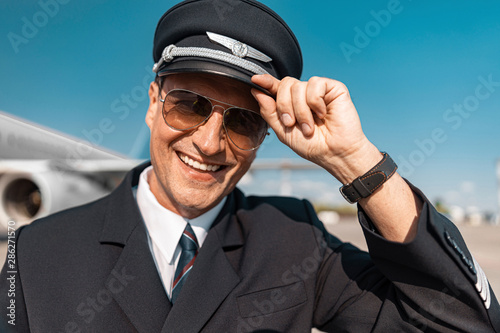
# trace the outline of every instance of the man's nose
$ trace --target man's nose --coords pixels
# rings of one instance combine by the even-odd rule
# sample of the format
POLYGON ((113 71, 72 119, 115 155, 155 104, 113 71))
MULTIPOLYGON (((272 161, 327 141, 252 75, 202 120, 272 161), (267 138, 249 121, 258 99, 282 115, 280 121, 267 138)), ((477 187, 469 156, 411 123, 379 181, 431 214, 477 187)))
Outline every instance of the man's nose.
POLYGON ((223 126, 223 108, 219 106, 215 106, 211 115, 205 123, 196 128, 196 129, 192 135, 193 142, 200 150, 204 154, 208 156, 214 155, 224 150, 226 147, 227 142, 226 133, 223 126))

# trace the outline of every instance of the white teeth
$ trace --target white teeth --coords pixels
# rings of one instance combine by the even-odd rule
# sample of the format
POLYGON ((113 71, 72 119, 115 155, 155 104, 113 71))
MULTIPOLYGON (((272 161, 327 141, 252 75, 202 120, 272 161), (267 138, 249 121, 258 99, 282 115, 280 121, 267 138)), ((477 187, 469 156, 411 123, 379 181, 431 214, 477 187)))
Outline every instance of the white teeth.
POLYGON ((180 157, 183 162, 196 169, 198 169, 204 171, 211 171, 213 172, 218 170, 221 166, 219 165, 209 165, 195 161, 187 156, 182 154, 181 153, 180 157))

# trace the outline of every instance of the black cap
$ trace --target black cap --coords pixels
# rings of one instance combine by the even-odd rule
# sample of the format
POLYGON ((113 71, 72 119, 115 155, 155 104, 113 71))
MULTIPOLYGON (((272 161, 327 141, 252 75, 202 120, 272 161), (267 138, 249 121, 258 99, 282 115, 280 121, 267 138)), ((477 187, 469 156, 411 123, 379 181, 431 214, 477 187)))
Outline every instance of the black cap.
POLYGON ((268 73, 279 79, 289 76, 299 79, 302 71, 302 56, 299 44, 294 34, 281 17, 265 5, 253 0, 187 0, 176 5, 167 11, 159 20, 154 37, 153 58, 155 62, 154 71, 161 76, 173 73, 201 72, 222 75, 236 79, 258 88, 263 89, 251 83, 251 77, 256 74, 268 73))

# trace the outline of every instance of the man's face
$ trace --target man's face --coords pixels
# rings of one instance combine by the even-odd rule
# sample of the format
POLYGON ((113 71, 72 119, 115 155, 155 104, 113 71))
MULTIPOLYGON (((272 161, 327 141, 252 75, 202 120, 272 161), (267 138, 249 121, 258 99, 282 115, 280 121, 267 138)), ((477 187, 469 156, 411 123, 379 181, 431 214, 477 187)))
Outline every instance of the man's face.
POLYGON ((212 208, 234 189, 237 183, 249 168, 256 155, 256 151, 243 151, 232 144, 223 128, 223 111, 229 106, 212 101, 214 105, 220 105, 224 108, 215 107, 211 116, 206 122, 194 129, 184 131, 174 130, 165 123, 162 114, 162 104, 159 94, 163 100, 168 91, 175 89, 186 89, 215 100, 259 112, 258 104, 250 93, 250 87, 235 80, 215 75, 190 73, 165 76, 162 90, 153 82, 149 89, 150 104, 146 117, 146 122, 151 132, 150 153, 154 171, 149 179, 151 190, 161 205, 172 211, 187 218, 197 217, 212 208))

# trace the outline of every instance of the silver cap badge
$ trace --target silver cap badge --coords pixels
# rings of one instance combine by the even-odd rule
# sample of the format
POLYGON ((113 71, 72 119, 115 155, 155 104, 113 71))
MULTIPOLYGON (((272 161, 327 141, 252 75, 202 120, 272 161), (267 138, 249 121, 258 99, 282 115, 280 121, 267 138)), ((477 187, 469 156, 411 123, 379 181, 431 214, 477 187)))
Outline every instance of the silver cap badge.
POLYGON ((231 50, 234 55, 241 58, 249 57, 264 62, 270 62, 273 60, 268 56, 254 48, 250 46, 232 38, 211 32, 206 32, 210 40, 223 46, 231 50))

